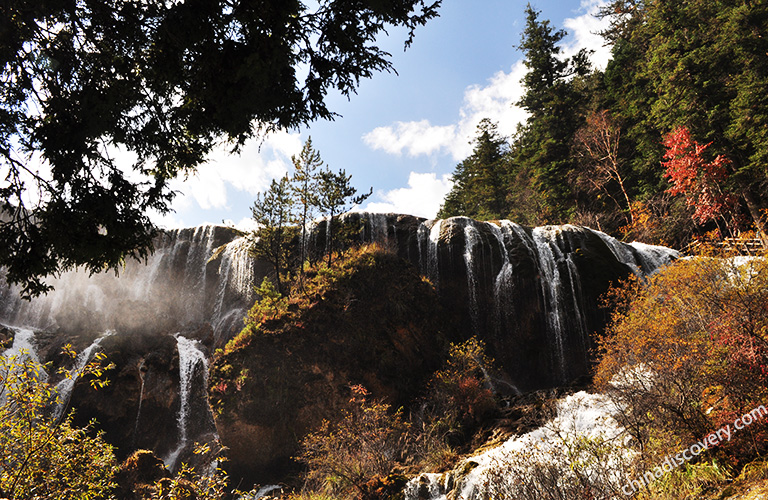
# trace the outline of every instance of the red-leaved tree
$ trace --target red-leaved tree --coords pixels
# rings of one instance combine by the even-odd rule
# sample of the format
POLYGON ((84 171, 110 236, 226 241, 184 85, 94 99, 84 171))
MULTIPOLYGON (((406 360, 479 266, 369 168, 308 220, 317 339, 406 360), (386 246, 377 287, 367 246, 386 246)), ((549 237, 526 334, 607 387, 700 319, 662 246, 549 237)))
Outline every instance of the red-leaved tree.
POLYGON ((687 127, 679 127, 665 136, 663 143, 667 149, 662 164, 666 169, 665 175, 673 185, 668 191, 672 194, 684 194, 688 206, 695 208, 693 218, 699 225, 722 216, 734 206, 737 197, 723 188, 728 176, 728 168, 732 162, 723 155, 718 155, 711 161, 706 160, 703 153, 712 143, 700 144, 693 139, 687 127))

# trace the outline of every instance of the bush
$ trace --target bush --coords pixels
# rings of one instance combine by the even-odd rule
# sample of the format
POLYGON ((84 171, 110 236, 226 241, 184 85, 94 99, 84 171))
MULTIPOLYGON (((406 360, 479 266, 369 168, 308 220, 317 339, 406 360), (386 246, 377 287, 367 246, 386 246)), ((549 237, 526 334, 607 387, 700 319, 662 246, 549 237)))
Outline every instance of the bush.
MULTIPOLYGON (((49 406, 58 399, 54 388, 46 382, 47 375, 43 366, 23 353, 18 356, 0 357, 0 395, 2 403, 0 407, 0 498, 17 499, 44 498, 48 499, 91 498, 107 498, 114 486, 113 477, 117 468, 112 447, 104 441, 101 433, 95 432, 93 421, 86 428, 74 428, 71 423, 71 415, 57 421, 50 416, 49 406)), ((96 364, 85 370, 92 374, 99 374, 101 370, 96 364)))
MULTIPOLYGON (((599 343, 603 353, 597 369, 596 382, 608 391, 620 410, 622 423, 634 437, 638 448, 651 464, 666 453, 685 448, 762 404, 768 395, 768 299, 768 264, 765 259, 741 259, 698 257, 678 262, 651 277, 644 283, 636 281, 613 295, 621 303, 606 334, 599 343)), ((725 458, 728 465, 741 465, 766 450, 766 424, 762 421, 743 430, 728 443, 709 450, 711 456, 725 458)))
POLYGON ((386 476, 400 458, 408 426, 403 420, 400 412, 390 413, 390 406, 379 401, 368 402, 369 392, 362 386, 353 386, 348 407, 342 411, 342 417, 336 425, 324 420, 319 430, 306 436, 302 442, 302 448, 299 459, 309 467, 306 476, 306 488, 318 490, 331 495, 345 497, 366 495, 370 493, 369 482, 377 476, 386 476))
MULTIPOLYGON (((0 356, 0 498, 11 500, 44 499, 48 500, 133 498, 167 500, 182 498, 205 500, 219 500, 225 498, 226 475, 219 471, 209 474, 200 474, 185 465, 175 477, 162 478, 138 492, 134 491, 127 496, 126 491, 136 490, 135 485, 117 485, 119 470, 112 446, 105 442, 94 421, 84 428, 72 427, 72 412, 57 419, 52 417, 51 407, 59 402, 55 388, 48 383, 46 368, 25 353, 13 356, 0 356)), ((77 374, 62 370, 66 377, 86 377, 95 390, 109 383, 103 376, 113 365, 104 365, 104 354, 99 354, 77 374)), ((137 456, 127 461, 123 468, 136 467, 137 456)), ((65 352, 74 357, 75 353, 66 345, 65 352)), ((210 453, 209 449, 201 448, 196 453, 210 453)))

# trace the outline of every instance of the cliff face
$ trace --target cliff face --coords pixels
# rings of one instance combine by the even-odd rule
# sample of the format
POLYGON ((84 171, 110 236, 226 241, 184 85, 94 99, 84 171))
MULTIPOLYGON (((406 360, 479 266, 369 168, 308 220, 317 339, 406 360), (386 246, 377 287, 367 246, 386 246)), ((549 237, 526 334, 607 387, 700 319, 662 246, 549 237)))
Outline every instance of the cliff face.
MULTIPOLYGON (((646 275, 677 257, 677 252, 661 247, 621 243, 597 231, 570 225, 526 228, 508 221, 480 222, 463 217, 432 221, 402 215, 353 213, 345 216, 344 225, 357 229, 354 237, 361 241, 376 242, 413 264, 435 285, 443 307, 452 317, 450 338, 463 339, 476 335, 487 343, 491 351, 518 390, 523 391, 562 385, 589 373, 589 352, 594 346, 594 333, 603 331, 609 313, 600 308, 599 299, 609 287, 633 273, 646 275)), ((322 221, 313 231, 315 252, 320 253, 324 250, 326 227, 322 221)))
POLYGON ((326 419, 334 419, 350 396, 350 384, 363 384, 375 397, 384 398, 395 405, 406 404, 419 394, 428 376, 439 366, 445 346, 441 309, 432 287, 421 278, 414 268, 394 255, 379 250, 371 252, 359 252, 329 272, 308 275, 302 290, 296 290, 283 310, 266 320, 254 311, 252 321, 260 323, 250 325, 217 356, 212 367, 210 391, 212 403, 217 412, 216 423, 223 442, 228 448, 229 467, 234 475, 260 481, 280 479, 297 450, 298 440, 326 419))

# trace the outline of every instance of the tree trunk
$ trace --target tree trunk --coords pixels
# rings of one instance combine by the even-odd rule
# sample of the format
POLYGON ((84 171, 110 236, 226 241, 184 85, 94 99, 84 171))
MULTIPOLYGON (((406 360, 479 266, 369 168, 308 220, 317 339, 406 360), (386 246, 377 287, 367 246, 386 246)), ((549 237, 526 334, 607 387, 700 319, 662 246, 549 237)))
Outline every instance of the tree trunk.
POLYGON ((745 200, 752 219, 764 249, 768 249, 768 237, 762 215, 761 214, 759 205, 753 194, 749 189, 744 189, 743 196, 745 200))

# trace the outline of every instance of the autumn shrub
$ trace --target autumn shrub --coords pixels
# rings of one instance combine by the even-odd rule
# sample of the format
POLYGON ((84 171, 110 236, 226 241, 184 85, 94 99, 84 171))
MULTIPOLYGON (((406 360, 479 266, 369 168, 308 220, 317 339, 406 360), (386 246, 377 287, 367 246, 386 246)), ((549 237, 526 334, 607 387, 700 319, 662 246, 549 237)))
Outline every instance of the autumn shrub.
POLYGON ((358 497, 368 494, 370 481, 379 476, 386 476, 401 457, 408 426, 405 422, 400 411, 390 412, 390 406, 380 401, 370 401, 368 392, 363 386, 353 386, 349 404, 342 410, 340 419, 334 423, 325 420, 318 430, 307 435, 301 443, 301 452, 298 459, 306 465, 305 486, 307 490, 326 493, 336 497, 358 497))
POLYGON ((412 463, 420 470, 445 470, 454 465, 458 457, 460 448, 471 440, 474 432, 494 414, 499 407, 491 385, 490 373, 493 369, 493 360, 485 354, 485 344, 474 337, 464 342, 450 345, 448 356, 443 367, 435 373, 427 384, 426 393, 412 413, 411 418, 412 431, 409 443, 409 453, 412 463))
MULTIPOLYGON (((765 259, 696 257, 680 261, 642 282, 636 279, 613 295, 619 303, 612 324, 600 342, 602 357, 597 368, 596 382, 610 393, 620 413, 619 417, 650 466, 665 454, 686 448, 716 429, 732 424, 737 417, 766 402, 768 375, 768 265, 765 259)), ((743 430, 729 442, 708 451, 711 457, 721 457, 726 465, 739 465, 766 451, 766 424, 760 421, 743 430)))
MULTIPOLYGON (((96 421, 92 421, 85 427, 75 427, 72 423, 72 413, 54 419, 52 405, 62 404, 54 386, 49 383, 46 368, 23 351, 19 355, 0 356, 0 498, 10 500, 44 499, 48 500, 93 499, 105 500, 140 499, 174 500, 178 499, 217 500, 225 498, 229 493, 226 487, 227 477, 222 471, 199 473, 184 464, 176 476, 160 479, 140 491, 136 491, 135 485, 129 485, 130 496, 126 497, 124 485, 118 485, 120 469, 116 461, 113 447, 105 441, 96 421)), ((66 377, 77 377, 88 381, 93 389, 100 389, 109 383, 106 374, 113 366, 102 353, 98 353, 77 374, 64 369, 59 370, 66 377)), ((68 344, 63 351, 74 358, 76 354, 68 344)), ((196 453, 209 453, 210 449, 200 448, 196 453)))
MULTIPOLYGON (((104 441, 102 434, 96 431, 93 421, 85 428, 73 427, 70 415, 55 420, 51 415, 50 405, 57 400, 55 388, 48 383, 45 368, 25 353, 0 358, 0 499, 33 499, 107 498, 114 486, 113 477, 117 467, 112 447, 104 441)), ((91 364, 87 372, 96 375, 101 373, 101 365, 91 364)))
POLYGON ((438 426, 446 433, 469 433, 497 408, 496 400, 492 390, 489 371, 492 370, 493 360, 486 356, 484 342, 474 337, 462 343, 451 344, 445 366, 434 374, 429 384, 425 403, 434 425, 438 426))

